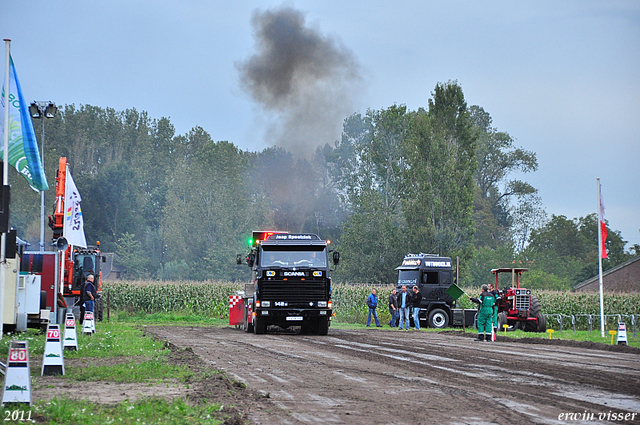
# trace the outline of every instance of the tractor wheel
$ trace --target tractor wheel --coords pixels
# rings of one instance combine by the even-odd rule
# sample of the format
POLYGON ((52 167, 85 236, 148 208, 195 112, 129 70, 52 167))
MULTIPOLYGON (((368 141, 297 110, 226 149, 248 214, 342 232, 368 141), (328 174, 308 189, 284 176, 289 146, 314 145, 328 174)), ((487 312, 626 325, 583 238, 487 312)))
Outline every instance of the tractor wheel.
POLYGON ((541 312, 541 309, 540 302, 537 296, 531 295, 531 301, 530 316, 533 317, 538 317, 541 312))
POLYGON ((103 310, 104 310, 103 306, 103 302, 102 298, 98 298, 95 302, 94 311, 95 309, 95 319, 100 322, 104 321, 103 320, 103 310))
POLYGON ((428 326, 432 328, 442 329, 447 327, 449 323, 449 316, 444 310, 440 309, 434 309, 429 313, 428 322, 428 326))
POLYGON ((266 332, 267 327, 266 325, 266 321, 257 317, 255 317, 255 319, 253 329, 255 334, 265 334, 266 332))
POLYGON ((542 333, 546 332, 547 328, 547 324, 545 315, 540 313, 537 317, 538 321, 538 323, 537 332, 542 333))
POLYGON ((501 312, 497 314, 498 327, 498 331, 502 332, 503 331, 504 331, 503 325, 509 325, 508 323, 507 316, 506 312, 501 312))
MULTIPOLYGON (((539 300, 537 296, 531 295, 531 301, 530 316, 538 318, 541 314, 541 309, 539 300)), ((529 332, 537 332, 538 328, 537 324, 531 322, 527 322, 522 324, 522 330, 529 332)))

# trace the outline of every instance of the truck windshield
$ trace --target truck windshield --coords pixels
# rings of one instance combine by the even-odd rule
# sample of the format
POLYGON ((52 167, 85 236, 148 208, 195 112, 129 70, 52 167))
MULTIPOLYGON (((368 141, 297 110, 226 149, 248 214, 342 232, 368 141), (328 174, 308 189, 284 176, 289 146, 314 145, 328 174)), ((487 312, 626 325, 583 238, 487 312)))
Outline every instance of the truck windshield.
POLYGON ((287 247, 284 251, 282 246, 274 247, 262 246, 262 254, 259 259, 261 268, 270 267, 326 267, 327 263, 327 255, 325 247, 308 247, 308 250, 302 250, 297 247, 287 247))
POLYGON ((419 278, 420 276, 420 270, 399 270, 398 281, 398 286, 407 285, 408 288, 412 287, 420 282, 419 278))

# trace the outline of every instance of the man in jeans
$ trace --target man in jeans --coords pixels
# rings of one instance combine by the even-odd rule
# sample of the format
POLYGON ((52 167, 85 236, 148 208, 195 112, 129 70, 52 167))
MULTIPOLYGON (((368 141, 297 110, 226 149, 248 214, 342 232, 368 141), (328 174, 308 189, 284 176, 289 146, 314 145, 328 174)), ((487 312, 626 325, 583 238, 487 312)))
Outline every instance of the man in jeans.
POLYGON ((389 310, 391 317, 391 319, 388 324, 392 327, 396 327, 397 326, 398 318, 398 304, 397 295, 396 297, 397 292, 395 288, 392 291, 391 295, 389 297, 389 310))
POLYGON ((417 286, 414 286, 413 289, 414 295, 413 293, 412 300, 413 314, 414 326, 415 330, 420 330, 420 324, 419 319, 420 307, 422 296, 417 286))
POLYGON ((379 321, 376 311, 378 301, 375 288, 372 292, 367 299, 367 304, 369 308, 369 312, 366 326, 369 327, 371 322, 371 316, 374 316, 375 321, 377 328, 382 326, 379 321))
POLYGON ((409 322, 409 311, 411 307, 411 294, 407 290, 406 285, 402 285, 402 292, 398 296, 398 305, 400 318, 399 321, 399 330, 402 330, 403 322, 406 323, 405 328, 407 330, 409 330, 410 323, 409 322))

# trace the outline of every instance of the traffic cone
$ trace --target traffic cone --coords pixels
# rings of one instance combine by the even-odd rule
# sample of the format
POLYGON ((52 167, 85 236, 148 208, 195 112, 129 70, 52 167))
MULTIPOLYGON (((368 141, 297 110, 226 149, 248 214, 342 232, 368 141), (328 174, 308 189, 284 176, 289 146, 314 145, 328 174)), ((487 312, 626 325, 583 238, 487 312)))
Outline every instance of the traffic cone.
POLYGON ((60 328, 58 324, 48 324, 44 354, 43 358, 41 376, 58 374, 63 375, 65 374, 64 367, 64 361, 60 333, 60 328))
POLYGON ((619 323, 617 337, 617 345, 628 345, 626 330, 626 324, 624 323, 619 323))
POLYGON ((6 403, 24 403, 31 404, 31 390, 28 343, 27 341, 10 341, 10 345, 3 389, 2 402, 2 406, 6 403))
POLYGON ((64 336, 63 343, 63 348, 65 349, 78 351, 78 345, 76 327, 75 317, 71 312, 66 315, 64 336))

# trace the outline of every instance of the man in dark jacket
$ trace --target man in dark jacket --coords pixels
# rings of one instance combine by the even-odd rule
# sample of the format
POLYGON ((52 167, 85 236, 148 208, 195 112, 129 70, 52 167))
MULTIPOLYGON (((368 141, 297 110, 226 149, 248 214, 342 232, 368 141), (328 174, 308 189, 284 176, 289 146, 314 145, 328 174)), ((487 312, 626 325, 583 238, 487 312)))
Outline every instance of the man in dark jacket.
POLYGON ((397 326, 398 314, 398 301, 396 295, 397 292, 395 287, 389 297, 389 311, 391 316, 391 320, 388 324, 392 327, 396 327, 397 326))
POLYGON ((411 301, 413 309, 414 329, 416 330, 420 330, 420 324, 419 319, 420 307, 422 296, 417 286, 413 286, 413 295, 411 301))
POLYGON ((93 312, 94 310, 95 294, 96 292, 94 284, 94 276, 90 274, 87 277, 83 290, 83 294, 86 312, 87 311, 93 312))
POLYGON ((373 315, 375 319, 376 324, 377 328, 382 326, 379 321, 376 311, 377 306, 378 302, 375 288, 372 292, 367 299, 367 303, 369 310, 369 312, 366 326, 369 327, 371 322, 371 316, 373 315))

